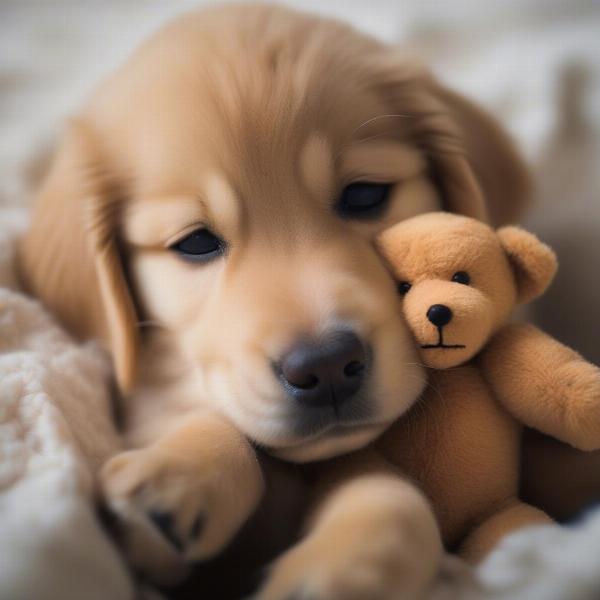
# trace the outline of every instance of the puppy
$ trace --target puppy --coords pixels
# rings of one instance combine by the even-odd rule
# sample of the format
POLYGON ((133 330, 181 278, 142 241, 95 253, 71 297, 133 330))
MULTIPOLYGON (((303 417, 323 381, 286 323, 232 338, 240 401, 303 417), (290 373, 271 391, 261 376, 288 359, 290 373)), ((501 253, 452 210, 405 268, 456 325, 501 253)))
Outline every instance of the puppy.
MULTIPOLYGON (((399 312, 394 283, 373 249, 372 238, 391 224, 419 213, 442 208, 497 222, 514 218, 527 196, 525 169, 504 134, 481 110, 445 88, 397 50, 362 35, 343 24, 277 7, 245 5, 215 8, 185 15, 157 33, 96 91, 70 125, 38 194, 31 227, 19 250, 23 281, 77 336, 105 340, 122 397, 126 451, 110 460, 101 473, 103 496, 120 519, 130 560, 160 582, 182 575, 186 563, 218 555, 254 511, 264 491, 264 477, 256 457, 256 446, 288 461, 305 462, 326 459, 365 446, 411 406, 423 389, 425 377, 399 312)), ((276 563, 262 590, 263 598, 283 598, 301 591, 325 598, 395 598, 419 595, 434 573, 441 546, 431 509, 417 491, 387 466, 365 459, 368 465, 348 461, 331 469, 305 538, 276 563)))

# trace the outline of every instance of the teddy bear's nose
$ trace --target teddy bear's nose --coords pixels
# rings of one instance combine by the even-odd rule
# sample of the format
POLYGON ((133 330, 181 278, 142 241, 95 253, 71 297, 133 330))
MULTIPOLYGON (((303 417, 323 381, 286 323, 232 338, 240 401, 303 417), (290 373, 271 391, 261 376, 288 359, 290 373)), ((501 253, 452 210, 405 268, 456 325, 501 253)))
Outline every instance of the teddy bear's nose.
POLYGON ((437 327, 440 328, 445 326, 451 321, 453 314, 451 310, 448 306, 439 304, 434 305, 430 306, 426 314, 429 321, 437 327))

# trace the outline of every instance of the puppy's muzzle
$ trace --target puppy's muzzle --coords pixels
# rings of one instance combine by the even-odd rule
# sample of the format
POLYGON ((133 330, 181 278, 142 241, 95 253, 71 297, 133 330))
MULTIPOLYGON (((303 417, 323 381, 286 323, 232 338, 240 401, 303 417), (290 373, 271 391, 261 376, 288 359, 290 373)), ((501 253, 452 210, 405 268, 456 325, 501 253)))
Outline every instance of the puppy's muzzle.
POLYGON ((331 332, 319 342, 304 338, 296 343, 282 358, 276 368, 283 386, 288 396, 305 406, 316 407, 332 406, 335 410, 343 403, 357 394, 365 379, 369 358, 369 353, 366 347, 356 334, 347 330, 331 332))

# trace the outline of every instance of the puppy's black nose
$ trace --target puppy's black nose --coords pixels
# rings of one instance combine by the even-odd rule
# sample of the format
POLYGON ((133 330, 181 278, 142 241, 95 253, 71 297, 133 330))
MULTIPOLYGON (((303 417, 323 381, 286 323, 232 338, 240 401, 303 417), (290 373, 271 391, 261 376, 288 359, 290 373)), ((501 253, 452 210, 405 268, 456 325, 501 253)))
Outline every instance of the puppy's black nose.
POLYGON ((282 358, 280 365, 280 372, 284 386, 289 395, 304 404, 312 406, 338 405, 356 393, 363 382, 366 368, 367 352, 362 342, 354 333, 347 331, 332 332, 327 338, 319 343, 304 341, 298 343, 282 358))
POLYGON ((426 315, 429 321, 437 327, 443 327, 451 321, 453 314, 450 308, 444 305, 439 304, 435 304, 430 307, 427 312, 426 315))

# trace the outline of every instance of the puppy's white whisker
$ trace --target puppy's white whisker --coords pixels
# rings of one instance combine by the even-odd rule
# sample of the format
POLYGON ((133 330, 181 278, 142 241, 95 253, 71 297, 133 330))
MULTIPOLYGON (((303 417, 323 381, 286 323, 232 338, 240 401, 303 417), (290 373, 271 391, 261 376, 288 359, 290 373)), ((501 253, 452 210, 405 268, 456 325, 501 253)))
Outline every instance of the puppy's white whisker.
POLYGON ((357 139, 354 143, 355 145, 358 144, 363 143, 382 138, 388 136, 389 133, 393 131, 393 129, 387 129, 379 133, 366 137, 357 139))
POLYGON ((356 133, 361 129, 369 124, 382 119, 393 118, 410 118, 410 115, 404 114, 382 114, 371 118, 364 122, 353 130, 352 134, 356 133))
POLYGON ((405 365, 410 366, 418 366, 426 369, 430 368, 425 364, 420 362, 407 362, 409 363, 405 363, 405 365))
MULTIPOLYGON (((443 401, 444 399, 442 394, 439 389, 435 386, 426 378, 420 378, 413 374, 411 377, 425 384, 425 388, 433 390, 438 397, 443 401)), ((422 406, 422 403, 417 402, 415 406, 422 406)))

